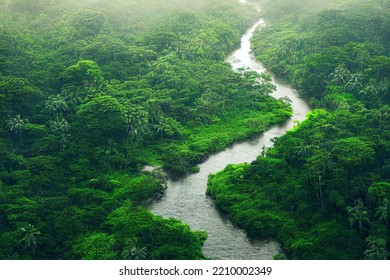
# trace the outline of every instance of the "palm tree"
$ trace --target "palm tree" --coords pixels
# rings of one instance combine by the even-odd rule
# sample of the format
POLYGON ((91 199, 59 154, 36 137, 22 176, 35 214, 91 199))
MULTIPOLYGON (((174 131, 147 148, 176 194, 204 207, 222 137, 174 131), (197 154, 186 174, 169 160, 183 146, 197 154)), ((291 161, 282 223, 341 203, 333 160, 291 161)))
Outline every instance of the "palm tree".
POLYGON ((59 94, 55 95, 57 96, 50 96, 48 100, 45 101, 45 109, 49 110, 50 114, 54 114, 56 115, 58 111, 59 112, 63 113, 63 112, 67 111, 68 107, 67 103, 63 97, 59 94))
POLYGON ((34 253, 37 245, 37 235, 39 235, 41 234, 39 230, 29 223, 27 226, 27 228, 24 227, 20 228, 20 230, 22 237, 20 240, 20 242, 24 243, 24 247, 25 246, 32 249, 34 253))
POLYGON ((158 123, 152 127, 155 129, 155 134, 156 134, 162 137, 167 136, 173 136, 174 134, 175 133, 170 124, 170 119, 168 118, 161 117, 158 123))
POLYGON ((69 134, 62 134, 60 137, 59 142, 61 151, 62 150, 64 150, 67 146, 68 142, 69 143, 71 135, 69 134))
POLYGON ((311 156, 312 153, 314 149, 315 148, 319 147, 312 144, 306 144, 306 143, 302 141, 299 145, 300 146, 295 147, 295 156, 300 157, 307 157, 311 156))
POLYGON ((57 121, 50 121, 50 128, 59 138, 60 149, 62 149, 66 148, 68 142, 70 141, 71 135, 69 132, 71 127, 67 120, 63 118, 61 121, 55 120, 57 121))
POLYGON ((362 234, 362 230, 363 230, 365 225, 370 223, 369 214, 365 207, 364 208, 363 203, 361 199, 357 199, 359 200, 355 201, 355 206, 347 206, 346 208, 348 215, 351 228, 357 225, 360 234, 362 234))
POLYGON ((60 134, 60 141, 59 139, 60 145, 60 149, 65 149, 69 141, 70 141, 71 135, 69 132, 71 127, 69 123, 68 123, 66 119, 62 119, 60 123, 59 121, 59 124, 58 128, 61 133, 60 134))
POLYGON ((388 121, 390 117, 390 107, 388 106, 383 106, 383 107, 379 109, 378 114, 378 118, 379 128, 381 128, 383 123, 384 122, 388 121))
POLYGON ((64 96, 64 100, 73 108, 81 104, 82 102, 82 95, 81 97, 78 91, 79 90, 76 86, 72 85, 67 85, 62 88, 61 95, 64 96))
POLYGON ((123 259, 138 260, 143 260, 147 259, 147 251, 148 251, 146 247, 140 247, 132 242, 133 241, 129 241, 127 246, 125 246, 122 252, 121 256, 123 259))
POLYGON ((350 78, 346 84, 345 83, 344 90, 348 90, 352 92, 353 93, 359 92, 359 90, 361 90, 363 86, 360 82, 361 75, 359 74, 352 74, 350 78))
POLYGON ((20 138, 20 137, 25 126, 25 120, 21 119, 21 117, 22 116, 18 115, 14 118, 11 118, 8 122, 7 124, 9 128, 10 131, 13 132, 16 137, 16 141, 19 142, 20 138))
POLYGON ((365 87, 358 92, 360 93, 358 94, 363 95, 369 98, 370 97, 375 96, 378 92, 377 88, 373 85, 369 85, 365 87))
POLYGON ((389 225, 390 211, 390 202, 387 198, 383 200, 382 205, 378 207, 376 212, 375 216, 381 219, 386 225, 387 226, 389 225))
POLYGON ((325 207, 324 201, 324 197, 323 186, 325 186, 323 178, 327 176, 331 167, 332 162, 330 152, 322 149, 319 149, 317 153, 313 156, 307 159, 306 166, 308 173, 310 179, 314 188, 317 198, 321 203, 321 207, 325 207))
POLYGON ((45 109, 49 110, 50 114, 51 114, 56 111, 56 109, 55 102, 50 98, 44 102, 45 104, 45 109))
POLYGON ((386 260, 388 256, 386 241, 384 238, 380 238, 376 236, 369 236, 366 240, 367 244, 367 248, 364 253, 364 258, 368 260, 386 260))
POLYGON ((148 133, 149 127, 149 116, 148 112, 144 111, 142 107, 131 107, 128 112, 127 115, 127 128, 128 134, 131 140, 136 141, 136 140, 140 140, 148 133))
POLYGON ((66 119, 62 119, 59 123, 59 126, 58 127, 61 132, 64 133, 64 134, 69 132, 71 126, 70 125, 66 119))
POLYGON ((379 82, 378 89, 381 94, 385 94, 389 92, 390 92, 390 79, 383 79, 379 82))
POLYGON ((135 260, 145 260, 147 257, 147 248, 145 247, 140 247, 136 245, 132 247, 130 253, 130 259, 135 260))
POLYGON ((350 71, 343 66, 341 65, 339 65, 334 71, 334 72, 329 75, 330 79, 331 79, 330 83, 335 85, 337 86, 341 86, 345 87, 346 83, 350 80, 350 75, 351 75, 350 71))

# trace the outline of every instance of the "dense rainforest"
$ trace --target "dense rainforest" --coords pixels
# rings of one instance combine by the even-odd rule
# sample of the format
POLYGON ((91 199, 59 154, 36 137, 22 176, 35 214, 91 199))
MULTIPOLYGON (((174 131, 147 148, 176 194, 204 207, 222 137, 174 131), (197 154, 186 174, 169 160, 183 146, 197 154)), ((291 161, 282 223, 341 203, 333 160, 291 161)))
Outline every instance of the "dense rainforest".
POLYGON ((278 259, 384 259, 389 258, 390 240, 390 106, 390 1, 382 0, 362 1, 358 0, 317 2, 301 0, 286 1, 266 1, 262 14, 267 21, 267 26, 258 30, 252 40, 252 48, 257 58, 280 79, 292 84, 310 103, 313 108, 307 119, 281 137, 274 139, 274 146, 250 164, 229 165, 226 169, 209 178, 208 194, 214 198, 219 209, 227 214, 234 223, 246 229, 249 235, 264 238, 273 237, 281 243, 285 253, 274 257, 278 259))
POLYGON ((151 0, 139 1, 82 0, 0 0, 0 259, 206 259, 201 248, 207 238, 206 231, 194 231, 177 219, 156 216, 147 209, 147 203, 164 195, 167 175, 174 178, 199 171, 196 164, 233 143, 260 133, 272 125, 285 121, 293 112, 286 98, 277 100, 267 95, 275 89, 270 82, 270 75, 248 71, 234 72, 224 58, 239 45, 242 34, 261 17, 266 18, 267 26, 258 30, 252 40, 253 53, 278 78, 291 84, 314 108, 304 121, 286 134, 274 140, 274 147, 266 150, 251 164, 228 165, 225 170, 209 177, 208 193, 221 211, 255 238, 273 238, 281 244, 283 251, 276 259, 385 259, 389 257, 390 201, 390 106, 390 0, 332 0, 327 2, 303 0, 262 0, 262 14, 235 0, 151 0), (162 168, 150 172, 143 169, 146 164, 162 168))
POLYGON ((176 219, 166 219, 154 215, 145 207, 145 203, 162 195, 165 188, 166 175, 158 170, 151 172, 142 171, 145 165, 159 166, 173 177, 197 171, 196 164, 235 141, 244 139, 288 118, 292 113, 288 103, 267 96, 274 89, 267 74, 233 72, 229 64, 224 62, 225 56, 240 44, 241 35, 259 17, 255 12, 232 0, 191 1, 187 0, 112 1, 1 0, 0 8, 0 259, 203 259, 202 246, 208 235, 203 231, 191 231, 189 227, 176 219))

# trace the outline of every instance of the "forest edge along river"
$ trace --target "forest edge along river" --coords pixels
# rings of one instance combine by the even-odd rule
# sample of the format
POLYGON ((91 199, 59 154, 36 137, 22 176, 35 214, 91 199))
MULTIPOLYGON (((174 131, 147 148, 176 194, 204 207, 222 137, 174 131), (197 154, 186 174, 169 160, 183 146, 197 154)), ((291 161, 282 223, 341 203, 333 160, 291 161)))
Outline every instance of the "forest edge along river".
MULTIPOLYGON (((278 88, 270 95, 276 98, 288 97, 291 101, 293 112, 292 117, 284 123, 272 127, 254 139, 244 142, 235 144, 221 152, 210 156, 206 161, 198 165, 200 169, 199 173, 189 175, 177 180, 168 180, 166 192, 162 198, 152 203, 149 207, 154 214, 169 218, 177 218, 190 226, 192 230, 203 230, 207 232, 208 236, 203 248, 203 252, 207 257, 215 259, 270 259, 281 250, 279 244, 272 240, 260 240, 249 238, 245 231, 233 225, 216 207, 213 199, 206 195, 208 175, 224 169, 228 164, 249 163, 256 159, 264 146, 268 147, 272 146, 272 139, 281 136, 298 122, 303 121, 310 109, 306 102, 290 87, 279 82, 272 76, 272 83, 278 88)), ((242 36, 241 47, 228 56, 226 61, 232 65, 233 70, 237 71, 243 68, 261 73, 266 71, 263 65, 255 60, 250 48, 250 41, 256 28, 265 24, 261 18, 242 36)), ((247 4, 245 0, 240 0, 242 4, 247 4)))

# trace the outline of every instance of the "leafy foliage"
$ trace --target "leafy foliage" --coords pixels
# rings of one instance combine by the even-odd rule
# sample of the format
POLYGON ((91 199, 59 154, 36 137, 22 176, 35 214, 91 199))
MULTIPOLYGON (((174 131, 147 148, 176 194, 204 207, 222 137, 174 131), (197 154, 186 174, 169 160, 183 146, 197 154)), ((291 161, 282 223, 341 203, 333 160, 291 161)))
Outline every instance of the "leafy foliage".
POLYGON ((262 14, 271 20, 268 26, 257 31, 252 43, 255 56, 281 78, 293 84, 315 109, 308 115, 306 120, 274 142, 274 147, 267 151, 267 157, 260 157, 250 165, 229 166, 223 171, 209 178, 208 192, 216 201, 217 206, 229 215, 234 223, 243 227, 251 234, 260 237, 274 237, 282 243, 289 259, 384 259, 388 258, 389 238, 389 139, 388 97, 389 11, 388 1, 344 1, 338 6, 332 1, 321 4, 316 1, 272 1, 262 14), (326 4, 327 10, 320 6, 326 4))
POLYGON ((164 177, 157 173, 147 173, 140 171, 145 164, 157 164, 177 176, 196 171, 195 165, 209 154, 221 150, 233 142, 263 131, 269 125, 284 121, 291 113, 289 106, 266 95, 274 89, 265 76, 260 83, 252 76, 235 73, 224 60, 225 56, 239 45, 241 35, 255 19, 255 12, 246 9, 234 0, 200 1, 100 1, 51 0, 29 1, 0 1, 0 244, 0 259, 203 259, 202 246, 207 237, 205 232, 195 232, 179 221, 155 216, 144 208, 145 202, 160 196, 164 193, 164 177))

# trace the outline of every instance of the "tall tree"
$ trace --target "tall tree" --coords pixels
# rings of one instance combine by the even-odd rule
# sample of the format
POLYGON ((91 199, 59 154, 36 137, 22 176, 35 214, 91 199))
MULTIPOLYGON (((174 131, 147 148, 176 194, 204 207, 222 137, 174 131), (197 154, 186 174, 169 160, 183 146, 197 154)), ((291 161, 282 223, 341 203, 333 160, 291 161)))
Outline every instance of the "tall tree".
POLYGON ((21 117, 22 116, 18 115, 15 117, 10 119, 7 124, 9 129, 13 134, 15 136, 16 142, 17 143, 21 142, 20 141, 20 138, 25 127, 26 121, 26 120, 21 119, 21 117))
POLYGON ((28 223, 27 227, 24 227, 20 228, 20 233, 22 238, 20 240, 24 245, 25 247, 30 248, 35 254, 35 250, 37 246, 38 242, 37 236, 41 234, 41 232, 33 225, 29 223, 28 223))
POLYGON ((78 109, 77 114, 79 126, 78 125, 79 130, 82 130, 87 137, 92 140, 101 142, 103 139, 106 141, 111 138, 118 139, 125 134, 127 122, 124 106, 118 102, 116 98, 109 96, 99 96, 94 98, 86 104, 82 104, 78 109))
POLYGON ((360 235, 363 235, 365 227, 370 223, 369 214, 366 208, 364 207, 363 202, 361 199, 357 199, 359 200, 355 201, 355 206, 347 206, 346 208, 348 215, 351 228, 355 226, 356 225, 358 230, 359 230, 360 235))
POLYGON ((376 211, 375 215, 381 219, 386 225, 387 226, 389 226, 390 212, 390 202, 387 198, 383 200, 382 205, 379 206, 376 211))

